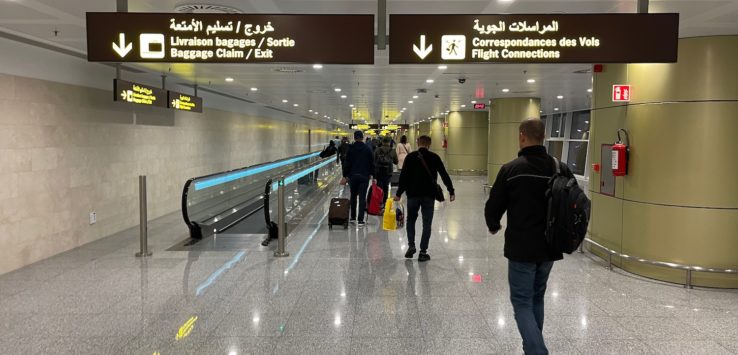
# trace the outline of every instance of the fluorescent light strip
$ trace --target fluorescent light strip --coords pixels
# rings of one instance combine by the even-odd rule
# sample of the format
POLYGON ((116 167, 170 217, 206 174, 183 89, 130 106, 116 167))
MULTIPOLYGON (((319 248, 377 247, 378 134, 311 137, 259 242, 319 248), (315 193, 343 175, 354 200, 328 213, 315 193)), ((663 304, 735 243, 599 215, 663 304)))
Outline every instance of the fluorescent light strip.
POLYGON ((308 155, 297 157, 283 161, 277 162, 240 171, 235 172, 222 176, 212 178, 198 182, 195 182, 195 191, 215 186, 257 174, 266 171, 311 158, 319 155, 321 152, 316 152, 308 155))

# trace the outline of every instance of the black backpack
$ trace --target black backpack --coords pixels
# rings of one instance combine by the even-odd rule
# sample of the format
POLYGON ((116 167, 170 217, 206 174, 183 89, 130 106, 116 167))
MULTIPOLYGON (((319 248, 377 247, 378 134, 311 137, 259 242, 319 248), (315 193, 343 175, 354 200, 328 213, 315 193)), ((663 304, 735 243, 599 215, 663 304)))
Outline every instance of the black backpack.
POLYGON ((547 224, 545 233, 547 243, 552 251, 570 254, 579 247, 586 235, 590 214, 591 202, 579 186, 575 178, 570 178, 561 174, 560 162, 554 157, 556 171, 549 181, 549 187, 545 194, 548 200, 547 224))
POLYGON ((377 161, 375 162, 377 174, 386 175, 391 175, 393 171, 392 164, 393 166, 393 160, 391 156, 391 151, 384 149, 381 146, 377 151, 377 161))

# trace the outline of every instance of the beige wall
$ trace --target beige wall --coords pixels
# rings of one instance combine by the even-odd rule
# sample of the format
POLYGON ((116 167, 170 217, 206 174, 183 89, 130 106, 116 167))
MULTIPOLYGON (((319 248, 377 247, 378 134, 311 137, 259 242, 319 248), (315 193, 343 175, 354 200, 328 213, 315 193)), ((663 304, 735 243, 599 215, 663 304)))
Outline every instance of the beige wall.
MULTIPOLYGON (((738 161, 734 157, 738 150, 737 132, 738 90, 738 36, 687 38, 679 41, 679 61, 675 64, 651 64, 605 65, 603 72, 595 74, 590 145, 590 161, 608 169, 609 161, 601 157, 601 145, 615 143, 617 128, 626 128, 630 134, 631 153, 628 176, 616 178, 615 196, 602 195, 599 190, 600 173, 590 172, 590 191, 593 200, 590 233, 593 240, 629 255, 654 260, 706 267, 738 268, 738 161), (630 84, 634 87, 630 105, 611 103, 612 84, 630 84)), ((685 272, 627 263, 622 266, 632 272, 667 281, 684 282, 685 272)), ((715 274, 695 274, 695 285, 726 287, 738 287, 738 276, 726 276, 715 274)))
POLYGON ((448 147, 446 151, 447 157, 447 168, 451 171, 458 173, 475 174, 486 174, 488 154, 488 113, 485 111, 463 111, 459 112, 451 112, 448 116, 448 147))
POLYGON ((516 158, 519 150, 518 134, 520 122, 528 118, 540 118, 540 99, 536 98, 506 98, 492 100, 491 105, 489 121, 488 160, 488 183, 492 185, 499 171, 504 164, 516 158))
POLYGON ((445 122, 446 122, 444 118, 433 118, 430 123, 430 129, 431 145, 430 150, 434 152, 440 156, 442 160, 446 160, 445 148, 443 148, 443 142, 446 137, 446 130, 444 126, 445 122))
MULTIPOLYGON (((138 219, 137 175, 148 175, 149 203, 149 217, 153 218, 179 210, 183 183, 187 178, 272 160, 307 151, 307 125, 210 109, 201 114, 178 112, 162 109, 142 109, 112 102, 110 91, 0 74, 0 208, 0 274, 137 225, 138 219), (97 211, 97 223, 89 226, 89 214, 97 211)), ((328 137, 325 127, 315 125, 312 138, 324 144, 328 137)))

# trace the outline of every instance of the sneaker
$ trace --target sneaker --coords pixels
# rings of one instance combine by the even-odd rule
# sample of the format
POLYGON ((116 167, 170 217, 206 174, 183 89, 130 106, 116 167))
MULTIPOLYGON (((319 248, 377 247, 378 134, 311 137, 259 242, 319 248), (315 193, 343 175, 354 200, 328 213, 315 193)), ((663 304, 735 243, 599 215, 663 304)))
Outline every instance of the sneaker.
POLYGON ((351 218, 353 219, 349 219, 349 223, 354 224, 356 224, 357 221, 356 218, 351 218))
POLYGON ((416 252, 417 251, 415 247, 413 246, 414 247, 410 247, 405 254, 405 258, 409 259, 413 258, 413 257, 416 252))
POLYGON ((357 223, 359 227, 362 227, 366 225, 366 222, 364 221, 360 221, 357 223))
POLYGON ((418 258, 418 261, 421 262, 429 261, 431 259, 429 255, 425 251, 421 251, 418 258))

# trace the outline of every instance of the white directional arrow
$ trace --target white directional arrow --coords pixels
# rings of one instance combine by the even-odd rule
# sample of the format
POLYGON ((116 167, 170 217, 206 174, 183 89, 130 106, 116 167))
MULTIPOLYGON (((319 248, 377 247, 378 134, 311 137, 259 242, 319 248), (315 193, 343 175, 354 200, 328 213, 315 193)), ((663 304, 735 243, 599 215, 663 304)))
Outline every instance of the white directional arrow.
POLYGON ((113 42, 112 46, 114 51, 119 54, 121 58, 124 58, 132 49, 132 43, 130 43, 126 44, 125 38, 125 34, 120 32, 119 37, 119 43, 117 43, 113 42))
POLYGON ((421 34, 420 39, 420 47, 414 44, 413 47, 414 52, 418 55, 421 60, 425 58, 432 50, 432 44, 427 47, 425 45, 426 40, 426 36, 421 34))

